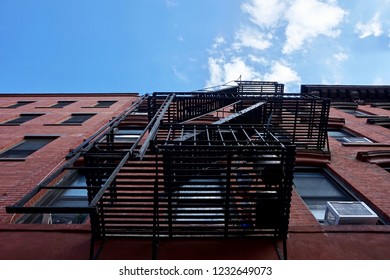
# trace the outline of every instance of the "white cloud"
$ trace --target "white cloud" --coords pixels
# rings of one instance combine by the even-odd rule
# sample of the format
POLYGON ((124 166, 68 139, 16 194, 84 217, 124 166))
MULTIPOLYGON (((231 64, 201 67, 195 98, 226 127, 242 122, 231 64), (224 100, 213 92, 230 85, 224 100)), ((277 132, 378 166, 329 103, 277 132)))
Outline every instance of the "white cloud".
POLYGON ((225 76, 225 80, 229 81, 238 79, 241 75, 242 80, 252 80, 261 79, 261 75, 253 68, 245 63, 243 59, 239 57, 234 57, 230 62, 225 64, 224 66, 225 76))
POLYGON ((282 53, 289 54, 300 49, 304 44, 320 35, 323 35, 332 37, 336 37, 340 34, 340 30, 337 29, 347 13, 342 8, 338 7, 334 1, 323 2, 316 0, 294 0, 286 13, 286 20, 289 22, 285 31, 286 41, 282 53))
POLYGON ((241 9, 246 13, 248 13, 252 22, 261 27, 265 27, 267 28, 276 26, 283 15, 285 8, 285 1, 277 0, 250 0, 249 2, 242 4, 241 9))
MULTIPOLYGON (((249 16, 249 22, 236 29, 233 42, 228 42, 221 34, 214 39, 212 47, 209 51, 210 56, 207 64, 210 74, 209 79, 206 84, 207 87, 224 84, 229 81, 238 79, 241 75, 243 80, 271 80, 283 83, 287 86, 298 90, 301 78, 297 71, 286 62, 292 58, 292 54, 301 49, 314 39, 320 36, 326 36, 334 38, 340 35, 340 27, 347 14, 338 4, 337 0, 247 0, 241 6, 243 13, 249 16), (280 58, 271 58, 276 54, 280 58), (283 35, 285 33, 285 41, 283 35)), ((329 57, 336 64, 349 58, 349 54, 341 48, 329 57)))
POLYGON ((249 54, 248 57, 248 59, 252 62, 264 65, 266 65, 268 62, 266 58, 258 56, 251 54, 249 54))
POLYGON ((270 81, 277 81, 281 83, 287 83, 285 84, 293 83, 297 84, 300 83, 301 79, 297 72, 295 71, 289 66, 285 63, 280 61, 275 61, 271 68, 269 73, 264 74, 264 79, 270 81))
POLYGON ((206 85, 206 87, 210 87, 220 85, 224 83, 224 77, 223 66, 222 66, 224 62, 223 59, 213 58, 209 58, 208 62, 208 66, 210 74, 210 77, 206 85))
POLYGON ((264 50, 268 48, 272 45, 271 38, 272 40, 272 35, 268 33, 268 34, 263 33, 258 31, 258 30, 248 27, 243 27, 237 32, 236 33, 235 38, 236 40, 234 44, 232 45, 233 49, 237 50, 241 50, 241 48, 246 47, 247 47, 259 50, 264 50))
POLYGON ((244 59, 240 57, 234 57, 227 61, 222 58, 209 58, 208 65, 210 73, 210 78, 205 87, 211 87, 221 85, 227 82, 231 81, 236 80, 240 77, 244 80, 262 80, 261 74, 257 72, 254 68, 249 65, 245 63, 244 59))
POLYGON ((343 52, 338 52, 340 53, 337 53, 333 55, 333 59, 339 62, 341 62, 347 60, 349 58, 348 54, 347 54, 343 52))
POLYGON ((378 36, 382 35, 383 31, 382 30, 382 25, 380 21, 380 14, 376 13, 373 18, 366 23, 358 22, 355 27, 355 31, 359 36, 359 38, 363 38, 361 39, 371 36, 379 37, 378 36))
POLYGON ((216 49, 226 42, 223 36, 220 35, 218 36, 214 39, 214 43, 212 47, 214 49, 216 49))

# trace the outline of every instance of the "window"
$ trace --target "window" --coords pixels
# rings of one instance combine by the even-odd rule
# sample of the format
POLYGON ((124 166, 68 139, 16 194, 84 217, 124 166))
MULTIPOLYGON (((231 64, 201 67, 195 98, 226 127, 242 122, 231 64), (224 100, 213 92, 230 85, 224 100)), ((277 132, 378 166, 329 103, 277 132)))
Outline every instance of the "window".
POLYGON ((9 106, 5 107, 2 108, 16 108, 32 103, 36 101, 18 101, 18 102, 9 106))
POLYGON ((115 132, 114 137, 114 142, 127 142, 134 143, 140 136, 143 132, 143 130, 127 129, 119 129, 115 132))
MULTIPOLYGON (((88 202, 86 178, 83 174, 75 172, 59 184, 58 187, 70 187, 66 189, 54 189, 47 193, 36 206, 51 207, 88 207, 88 202)), ((31 223, 38 224, 42 223, 65 224, 79 224, 84 223, 87 217, 87 214, 70 213, 54 213, 50 214, 28 214, 23 216, 17 223, 31 223)))
POLYGON ((92 107, 97 108, 108 108, 112 105, 118 101, 97 101, 99 102, 92 107))
POLYGON ((356 201, 356 199, 343 188, 337 181, 333 179, 331 175, 322 169, 310 169, 306 170, 299 170, 294 173, 294 183, 295 189, 301 197, 312 213, 319 222, 323 222, 325 215, 326 205, 327 201, 356 201))
POLYGON ((58 137, 26 137, 23 141, 12 148, 0 154, 0 158, 5 159, 7 158, 12 159, 23 159, 46 145, 58 137))
POLYGON ((62 124, 68 124, 72 125, 77 124, 81 124, 87 120, 95 115, 96 114, 72 114, 72 116, 68 119, 62 122, 62 124))
POLYGON ((355 116, 373 116, 374 114, 367 113, 356 109, 340 109, 344 112, 355 116))
POLYGON ((341 129, 335 129, 333 130, 329 130, 328 132, 328 136, 330 136, 342 143, 371 143, 373 142, 365 137, 359 137, 353 134, 341 129))
MULTIPOLYGON (((59 207, 88 207, 88 199, 87 192, 86 188, 81 189, 68 189, 58 192, 57 190, 58 195, 46 206, 59 207)), ((86 218, 87 214, 69 214, 53 213, 51 216, 53 224, 79 224, 84 222, 86 218)), ((70 181, 68 187, 86 187, 86 178, 81 174, 77 174, 77 176, 70 181)))
POLYGON ((76 101, 58 101, 57 103, 49 107, 54 108, 62 108, 71 104, 75 102, 76 101))
POLYGON ((18 118, 10 120, 2 124, 5 125, 19 125, 26 122, 43 115, 44 114, 20 114, 20 116, 18 118))

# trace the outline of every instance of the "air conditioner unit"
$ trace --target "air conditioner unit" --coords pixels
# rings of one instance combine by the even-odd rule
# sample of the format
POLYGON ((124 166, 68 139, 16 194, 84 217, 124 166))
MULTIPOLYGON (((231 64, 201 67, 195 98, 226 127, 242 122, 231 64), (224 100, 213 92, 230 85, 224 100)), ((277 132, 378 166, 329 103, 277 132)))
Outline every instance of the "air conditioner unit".
POLYGON ((378 220, 378 216, 363 202, 357 201, 328 201, 326 207, 324 223, 329 225, 352 224, 376 224, 378 220))

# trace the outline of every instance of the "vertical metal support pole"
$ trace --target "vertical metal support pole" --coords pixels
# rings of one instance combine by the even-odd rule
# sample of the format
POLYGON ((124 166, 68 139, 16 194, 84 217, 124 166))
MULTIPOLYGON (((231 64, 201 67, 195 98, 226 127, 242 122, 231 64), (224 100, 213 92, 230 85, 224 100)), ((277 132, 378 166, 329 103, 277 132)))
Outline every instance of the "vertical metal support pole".
POLYGON ((165 166, 163 166, 167 168, 167 176, 168 174, 167 181, 166 190, 168 194, 168 221, 169 237, 173 237, 173 223, 172 204, 172 193, 173 181, 174 181, 172 177, 173 176, 172 167, 172 161, 171 154, 169 153, 164 153, 167 158, 165 162, 165 166))
POLYGON ((296 147, 292 145, 288 145, 290 146, 286 146, 285 155, 286 160, 285 161, 285 178, 283 187, 284 191, 286 212, 285 217, 286 221, 284 221, 285 225, 283 228, 283 255, 285 260, 287 260, 287 247, 288 225, 288 221, 290 214, 291 203, 292 189, 295 163, 296 153, 296 147))
POLYGON ((327 136, 327 126, 329 115, 330 100, 322 100, 321 104, 322 106, 321 114, 320 119, 321 117, 320 124, 320 131, 321 137, 322 135, 321 141, 319 141, 317 145, 317 149, 325 148, 325 144, 327 144, 327 149, 329 152, 329 144, 327 136))
POLYGON ((225 207, 225 218, 224 233, 224 237, 227 237, 228 235, 230 219, 230 198, 231 178, 231 165, 232 163, 231 154, 229 151, 227 159, 227 166, 226 173, 227 171, 226 178, 226 188, 225 207))
MULTIPOLYGON (((317 103, 315 99, 313 104, 313 102, 311 102, 310 114, 309 121, 309 126, 308 137, 311 138, 313 137, 314 126, 316 115, 316 113, 317 103)), ((320 141, 320 139, 317 140, 320 141)))
POLYGON ((90 246, 89 259, 91 260, 95 259, 95 246, 96 236, 98 233, 98 225, 96 209, 94 209, 96 210, 90 213, 91 227, 91 239, 90 246))
POLYGON ((153 260, 157 259, 158 250, 159 242, 159 222, 158 203, 159 205, 158 196, 158 156, 156 151, 155 158, 155 173, 154 194, 154 205, 153 210, 154 208, 153 215, 153 230, 152 251, 152 258, 153 260))
POLYGON ((294 122, 293 137, 293 141, 295 144, 296 140, 296 132, 298 120, 298 116, 299 110, 298 112, 299 106, 298 107, 299 100, 296 100, 295 107, 295 118, 294 122))
POLYGON ((106 237, 105 218, 103 204, 103 202, 101 201, 98 202, 99 212, 100 214, 98 215, 100 222, 100 235, 103 237, 104 241, 106 237))

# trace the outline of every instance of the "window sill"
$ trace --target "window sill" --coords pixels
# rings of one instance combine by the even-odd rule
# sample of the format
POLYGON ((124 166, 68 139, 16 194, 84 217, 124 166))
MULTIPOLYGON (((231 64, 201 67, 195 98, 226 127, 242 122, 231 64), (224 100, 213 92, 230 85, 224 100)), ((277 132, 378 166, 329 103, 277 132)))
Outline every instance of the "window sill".
POLYGON ((15 124, 9 123, 11 124, 4 123, 2 124, 0 124, 0 126, 20 126, 20 124, 15 124))
POLYGON ((63 109, 63 107, 57 107, 43 106, 38 106, 34 108, 37 109, 63 109))
POLYGON ((358 115, 354 117, 359 118, 364 118, 362 119, 367 118, 365 119, 370 118, 375 118, 373 119, 378 118, 388 118, 388 116, 384 116, 383 114, 383 116, 379 115, 358 115))
POLYGON ((109 108, 112 106, 83 106, 80 108, 92 108, 96 109, 97 107, 97 109, 102 108, 109 108))
POLYGON ((368 147, 366 146, 373 147, 390 147, 390 143, 342 143, 343 146, 347 146, 360 147, 358 146, 364 147, 368 147))

